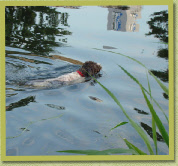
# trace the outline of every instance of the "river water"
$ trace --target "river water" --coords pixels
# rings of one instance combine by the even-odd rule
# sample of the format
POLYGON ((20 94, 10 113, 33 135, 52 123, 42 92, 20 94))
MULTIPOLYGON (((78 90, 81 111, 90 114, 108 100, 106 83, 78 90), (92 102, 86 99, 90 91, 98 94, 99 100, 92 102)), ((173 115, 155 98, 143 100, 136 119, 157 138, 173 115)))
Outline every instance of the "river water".
MULTIPOLYGON (((111 131, 109 130, 121 122, 129 122, 119 107, 107 93, 93 80, 81 83, 64 86, 58 88, 42 89, 35 89, 22 84, 28 81, 40 79, 54 78, 77 70, 83 62, 90 60, 100 63, 102 66, 101 76, 97 79, 112 92, 118 99, 131 118, 140 125, 147 135, 154 148, 154 142, 150 135, 152 123, 151 115, 139 86, 117 66, 120 65, 135 77, 148 90, 147 72, 143 67, 134 61, 119 54, 122 54, 137 59, 153 72, 162 83, 168 87, 168 59, 167 44, 161 42, 159 36, 149 35, 144 35, 151 31, 148 23, 153 13, 168 10, 168 6, 130 6, 130 8, 120 8, 93 6, 83 6, 81 7, 33 7, 29 8, 21 7, 6 7, 6 139, 6 155, 11 156, 56 155, 72 155, 69 153, 60 153, 55 151, 70 150, 103 150, 117 148, 128 148, 122 139, 125 138, 142 150, 149 154, 146 146, 140 137, 130 124, 126 124, 111 131), (112 53, 108 51, 117 52, 112 53), (161 57, 160 54, 165 56, 161 57)), ((168 117, 169 114, 168 101, 167 96, 152 77, 148 74, 149 81, 153 97, 160 105, 168 117)), ((169 151, 164 141, 159 136, 158 143, 158 150, 159 154, 169 154, 169 151)), ((155 109, 168 132, 168 125, 164 116, 158 107, 154 105, 155 109)))

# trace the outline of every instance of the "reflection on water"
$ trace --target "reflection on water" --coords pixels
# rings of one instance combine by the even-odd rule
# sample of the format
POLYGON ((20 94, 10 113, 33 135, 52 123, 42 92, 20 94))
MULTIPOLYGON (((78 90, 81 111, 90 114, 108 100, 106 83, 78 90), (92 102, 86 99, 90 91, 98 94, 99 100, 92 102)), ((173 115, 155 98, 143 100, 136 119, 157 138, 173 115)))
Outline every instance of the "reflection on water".
POLYGON ((49 107, 59 110, 65 110, 65 107, 52 104, 44 104, 47 105, 49 107))
MULTIPOLYGON (((150 32, 146 34, 147 36, 152 35, 160 40, 160 41, 165 42, 165 48, 160 48, 157 53, 157 57, 163 58, 167 60, 168 60, 168 44, 167 46, 168 40, 168 10, 163 10, 165 11, 155 12, 151 15, 151 19, 147 22, 149 24, 150 32)), ((166 82, 170 81, 168 80, 169 76, 168 77, 169 71, 168 67, 167 65, 167 70, 161 71, 155 70, 151 70, 151 71, 154 75, 162 80, 162 81, 166 82)), ((164 98, 167 99, 168 99, 168 97, 164 92, 163 94, 164 98)))
POLYGON ((35 100, 35 96, 29 96, 29 97, 22 99, 21 100, 14 103, 12 103, 8 106, 6 106, 6 111, 11 111, 15 108, 27 106, 28 104, 32 102, 37 102, 35 100))
POLYGON ((53 49, 53 47, 58 46, 56 47, 62 46, 65 41, 66 44, 67 40, 65 36, 66 35, 71 35, 71 32, 65 29, 66 26, 69 26, 67 21, 68 19, 68 13, 64 13, 58 12, 56 10, 49 7, 42 6, 25 6, 21 7, 7 6, 5 9, 6 15, 5 13, 6 25, 5 29, 6 31, 6 46, 9 46, 18 48, 22 48, 38 54, 41 55, 48 55, 53 49), (60 41, 56 41, 55 38, 56 35, 61 36, 60 41), (60 23, 61 27, 58 27, 60 23))
POLYGON ((164 59, 168 60, 168 48, 162 48, 158 50, 157 56, 161 58, 166 58, 164 59))
POLYGON ((31 131, 29 129, 23 128, 19 128, 23 131, 27 131, 25 132, 31 131))
MULTIPOLYGON (((140 123, 142 127, 143 129, 144 127, 144 129, 152 139, 153 137, 153 133, 152 128, 148 125, 142 122, 140 123)), ((157 132, 156 131, 157 140, 163 142, 164 142, 164 141, 161 135, 157 132)))
POLYGON ((141 17, 141 11, 142 7, 140 6, 130 6, 128 10, 128 8, 108 8, 108 17, 107 30, 111 30, 127 32, 138 32, 139 30, 139 26, 140 25, 136 24, 136 19, 140 19, 141 17))
POLYGON ((158 38, 162 41, 167 43, 168 41, 168 10, 164 10, 166 11, 154 12, 151 16, 153 17, 146 23, 148 23, 151 31, 145 35, 153 35, 157 38, 158 38))
MULTIPOLYGON (((36 56, 41 57, 41 55, 37 55, 35 54, 23 52, 14 51, 10 51, 6 50, 6 57, 11 57, 11 58, 23 60, 27 62, 34 63, 38 61, 36 60, 31 60, 26 58, 20 57, 16 55, 17 56, 12 56, 9 54, 17 54, 21 55, 36 56)), ((71 58, 63 57, 65 56, 55 55, 50 55, 47 57, 45 58, 54 59, 52 60, 58 59, 60 60, 69 62, 73 64, 81 65, 84 63, 82 62, 71 58)), ((51 64, 44 61, 40 61, 40 63, 49 64, 49 65, 51 64)))
MULTIPOLYGON (((43 64, 46 64, 51 65, 53 64, 43 61, 35 60, 22 57, 14 56, 6 54, 6 57, 9 57, 14 59, 18 59, 22 61, 31 62, 29 63, 41 64, 39 63, 43 64)), ((21 67, 22 67, 22 66, 21 65, 21 67)))
MULTIPOLYGON (((152 73, 163 81, 166 82, 168 82, 168 79, 169 69, 167 68, 168 69, 163 71, 151 70, 152 73)), ((163 58, 167 60, 168 60, 168 48, 160 48, 157 53, 157 55, 158 57, 163 58)))
POLYGON ((168 69, 164 71, 161 71, 151 70, 152 73, 163 81, 166 82, 168 82, 168 72, 169 74, 168 70, 168 69))
POLYGON ((102 100, 96 97, 90 96, 89 97, 89 98, 95 101, 100 102, 104 102, 102 100))
POLYGON ((133 109, 139 113, 140 114, 147 115, 150 114, 146 112, 137 108, 135 108, 133 109))

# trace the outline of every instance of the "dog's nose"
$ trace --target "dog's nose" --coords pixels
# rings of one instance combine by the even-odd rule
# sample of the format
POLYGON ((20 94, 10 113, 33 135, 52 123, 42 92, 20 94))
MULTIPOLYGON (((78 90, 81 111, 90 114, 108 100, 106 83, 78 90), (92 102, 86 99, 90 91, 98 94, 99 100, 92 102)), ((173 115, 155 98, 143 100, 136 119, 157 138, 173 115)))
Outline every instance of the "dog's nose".
POLYGON ((99 63, 96 64, 98 65, 102 68, 101 64, 99 63))

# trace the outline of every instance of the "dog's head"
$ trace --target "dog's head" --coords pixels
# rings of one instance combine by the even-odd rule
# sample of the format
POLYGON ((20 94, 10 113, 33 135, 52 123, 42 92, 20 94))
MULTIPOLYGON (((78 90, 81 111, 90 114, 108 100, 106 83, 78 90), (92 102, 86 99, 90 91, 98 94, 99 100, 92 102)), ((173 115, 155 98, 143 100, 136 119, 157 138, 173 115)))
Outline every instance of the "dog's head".
POLYGON ((86 61, 79 70, 85 77, 89 77, 91 74, 93 76, 100 72, 100 71, 102 68, 100 64, 98 63, 96 63, 92 61, 86 61))

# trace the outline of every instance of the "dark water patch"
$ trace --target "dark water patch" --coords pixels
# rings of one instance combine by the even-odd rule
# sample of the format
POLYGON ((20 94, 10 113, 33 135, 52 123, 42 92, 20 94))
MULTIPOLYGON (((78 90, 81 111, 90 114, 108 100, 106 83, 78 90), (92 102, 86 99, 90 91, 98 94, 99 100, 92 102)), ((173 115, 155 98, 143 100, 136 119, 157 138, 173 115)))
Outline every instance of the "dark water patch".
POLYGON ((9 97, 17 95, 19 93, 13 93, 9 94, 6 94, 6 97, 9 97))
POLYGON ((16 69, 17 70, 21 69, 26 68, 26 66, 22 64, 13 63, 13 62, 6 61, 6 64, 14 66, 16 69))
POLYGON ((59 110, 65 110, 65 107, 52 104, 44 104, 47 105, 49 107, 59 110))
POLYGON ((151 71, 155 76, 159 78, 164 82, 168 82, 168 76, 169 72, 168 69, 164 71, 151 70, 151 71))
POLYGON ((6 54, 6 57, 13 58, 13 59, 17 59, 27 62, 38 64, 46 64, 51 65, 53 64, 43 61, 42 61, 31 59, 26 58, 22 57, 14 56, 6 54))
POLYGON ((165 93, 163 93, 164 98, 168 100, 169 98, 169 96, 165 93))
POLYGON ((164 42, 168 43, 168 10, 163 10, 165 11, 155 12, 151 15, 151 17, 149 21, 147 21, 147 22, 150 28, 150 32, 145 35, 155 35, 153 36, 159 39, 164 42))
POLYGON ((117 48, 109 46, 103 46, 103 49, 117 49, 117 48))
POLYGON ((13 91, 25 91, 25 89, 20 89, 10 88, 6 88, 6 90, 13 91))
MULTIPOLYGON (((152 128, 148 125, 142 122, 140 123, 142 128, 146 131, 149 136, 153 139, 153 135, 152 128)), ((165 142, 164 141, 161 135, 157 132, 156 131, 157 140, 161 142, 165 142)))
MULTIPOLYGON (((26 64, 28 65, 18 64, 19 65, 12 63, 14 62, 10 62, 6 61, 6 66, 7 64, 15 67, 16 68, 17 68, 21 69, 29 67, 30 68, 37 68, 33 66, 26 64)), ((15 63, 17 63, 16 61, 15 63)))
POLYGON ((104 102, 100 99, 92 96, 89 96, 89 98, 95 101, 100 102, 104 102))
POLYGON ((29 131, 31 131, 29 129, 25 128, 20 128, 20 130, 28 132, 29 131))
POLYGON ((14 62, 6 62, 6 85, 18 84, 19 82, 24 80, 29 73, 25 71, 29 70, 28 69, 27 66, 18 62, 16 62, 12 61, 14 62))
POLYGON ((101 133, 95 130, 92 131, 96 133, 98 134, 102 134, 101 133))
POLYGON ((166 58, 164 59, 168 60, 168 48, 163 48, 165 49, 161 48, 163 49, 159 49, 157 53, 157 56, 161 58, 166 58))
POLYGON ((26 52, 18 51, 13 51, 8 50, 4 51, 7 52, 5 53, 9 55, 10 54, 17 54, 22 55, 35 56, 41 56, 39 55, 38 55, 26 52))
POLYGON ((70 70, 74 71, 78 69, 80 69, 78 68, 82 66, 77 65, 73 65, 69 64, 71 65, 66 65, 61 67, 57 67, 53 70, 57 71, 66 70, 64 71, 69 70, 70 70))
POLYGON ((150 114, 146 112, 137 108, 134 108, 134 110, 135 110, 140 114, 148 115, 150 114))
POLYGON ((27 106, 28 104, 32 102, 37 102, 35 100, 35 96, 29 96, 29 97, 22 99, 14 103, 12 103, 8 106, 6 106, 6 111, 11 111, 15 108, 27 106))

